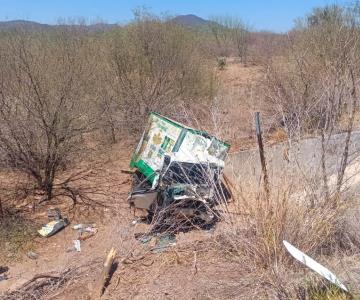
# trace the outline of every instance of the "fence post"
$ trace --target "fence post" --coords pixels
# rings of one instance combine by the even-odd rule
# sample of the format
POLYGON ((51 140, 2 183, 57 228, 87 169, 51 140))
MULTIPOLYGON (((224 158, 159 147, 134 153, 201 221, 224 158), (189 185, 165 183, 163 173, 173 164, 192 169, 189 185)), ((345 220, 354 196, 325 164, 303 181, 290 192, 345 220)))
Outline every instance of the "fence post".
POLYGON ((267 170, 264 149, 263 144, 261 127, 260 118, 260 112, 255 112, 255 120, 256 132, 259 149, 260 158, 262 169, 264 188, 265 194, 267 201, 269 201, 270 193, 270 188, 267 170))

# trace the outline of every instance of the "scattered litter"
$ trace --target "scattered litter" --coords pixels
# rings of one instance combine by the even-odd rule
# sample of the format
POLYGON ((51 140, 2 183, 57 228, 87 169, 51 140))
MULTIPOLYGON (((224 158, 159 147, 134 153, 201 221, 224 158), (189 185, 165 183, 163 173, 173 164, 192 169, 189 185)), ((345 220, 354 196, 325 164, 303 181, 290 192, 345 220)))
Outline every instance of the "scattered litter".
POLYGON ((73 229, 76 230, 88 228, 96 228, 96 224, 94 223, 85 224, 79 223, 81 224, 77 224, 73 226, 73 229))
POLYGON ((64 219, 60 219, 52 221, 51 221, 45 225, 39 230, 38 231, 39 234, 44 237, 49 237, 55 234, 64 228, 68 225, 69 225, 69 222, 67 218, 62 218, 64 219))
MULTIPOLYGON (((192 227, 193 225, 206 227, 215 223, 217 217, 212 208, 219 203, 230 199, 230 194, 220 177, 224 169, 225 161, 230 145, 205 132, 191 128, 155 113, 151 113, 149 119, 147 127, 130 162, 130 167, 136 170, 133 175, 133 188, 128 199, 131 207, 148 211, 148 221, 157 220, 152 230, 159 233, 169 229, 179 230, 192 227)), ((134 220, 133 225, 137 224, 134 220)))
POLYGON ((348 292, 348 290, 344 284, 342 284, 340 280, 329 270, 325 267, 320 264, 310 257, 302 252, 298 249, 286 241, 284 239, 283 243, 286 248, 291 255, 296 259, 329 281, 345 291, 348 292))
POLYGON ((88 224, 77 224, 73 226, 73 229, 78 231, 78 239, 79 241, 83 241, 95 235, 98 231, 98 230, 95 223, 92 223, 88 224))
POLYGON ((93 233, 97 233, 98 229, 96 228, 87 227, 83 230, 86 232, 93 233))
POLYGON ((32 251, 28 251, 26 255, 31 259, 37 260, 36 259, 40 256, 38 254, 32 251))
POLYGON ((152 250, 152 252, 156 253, 160 253, 167 249, 168 248, 176 245, 176 240, 175 235, 171 234, 167 234, 165 235, 161 235, 158 240, 155 246, 152 250))
POLYGON ((81 243, 79 239, 75 240, 73 240, 73 245, 66 250, 66 252, 72 252, 74 251, 81 252, 81 243))
POLYGON ((83 225, 81 224, 77 224, 73 226, 73 229, 76 230, 81 229, 83 225))
POLYGON ((75 248, 77 252, 81 252, 81 244, 80 240, 74 240, 74 248, 75 248))
POLYGON ((133 220, 131 223, 133 226, 141 222, 141 219, 135 219, 137 220, 133 220))

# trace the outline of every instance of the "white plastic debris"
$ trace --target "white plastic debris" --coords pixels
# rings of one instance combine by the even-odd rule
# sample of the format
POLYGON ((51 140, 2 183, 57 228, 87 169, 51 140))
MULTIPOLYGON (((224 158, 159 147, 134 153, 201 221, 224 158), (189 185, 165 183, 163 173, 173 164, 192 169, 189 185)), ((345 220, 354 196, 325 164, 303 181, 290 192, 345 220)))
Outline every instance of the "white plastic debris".
POLYGON ((133 225, 135 225, 139 223, 139 220, 137 219, 135 220, 134 220, 130 223, 133 225))
POLYGON ((74 247, 77 252, 81 252, 81 244, 80 240, 74 240, 74 247))
POLYGON ((325 267, 320 264, 310 257, 302 252, 298 249, 286 241, 284 239, 283 243, 286 248, 291 255, 296 259, 311 269, 316 272, 329 281, 345 291, 348 292, 348 290, 344 284, 342 284, 340 280, 329 270, 325 267))
POLYGON ((96 228, 96 224, 95 223, 87 224, 83 224, 79 223, 81 224, 77 224, 73 226, 73 229, 76 230, 87 228, 96 228))

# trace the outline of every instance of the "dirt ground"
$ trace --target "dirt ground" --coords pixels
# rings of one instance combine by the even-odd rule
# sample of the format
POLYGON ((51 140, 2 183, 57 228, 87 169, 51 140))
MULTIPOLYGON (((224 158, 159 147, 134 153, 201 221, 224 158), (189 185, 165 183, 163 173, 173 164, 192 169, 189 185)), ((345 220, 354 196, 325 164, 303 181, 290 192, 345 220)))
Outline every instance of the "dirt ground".
MULTIPOLYGON (((37 259, 31 259, 24 253, 16 260, 5 264, 9 268, 7 280, 0 281, 0 293, 15 290, 31 280, 38 274, 57 274, 69 268, 92 265, 96 268, 88 270, 77 279, 71 280, 71 284, 54 292, 44 292, 43 298, 56 297, 53 299, 85 299, 91 291, 96 280, 101 272, 101 264, 107 252, 114 246, 119 250, 117 260, 119 264, 104 295, 104 299, 184 299, 235 298, 239 291, 236 283, 239 272, 235 266, 226 261, 213 261, 214 257, 206 248, 206 244, 214 232, 197 230, 180 234, 176 237, 176 246, 163 253, 152 253, 151 249, 154 245, 154 241, 144 245, 135 239, 134 234, 148 231, 148 225, 131 223, 137 218, 127 205, 127 196, 130 189, 130 175, 121 173, 121 170, 127 169, 132 149, 129 143, 119 143, 100 155, 97 160, 105 162, 102 168, 103 175, 112 186, 106 199, 107 208, 99 208, 95 211, 74 213, 70 208, 70 202, 66 200, 37 207, 34 217, 38 224, 45 224, 47 220, 47 208, 60 207, 63 215, 69 217, 71 224, 60 232, 49 238, 38 237, 34 240, 31 250, 39 255, 37 259), (98 227, 98 233, 93 237, 81 243, 81 252, 69 251, 78 233, 71 227, 78 223, 95 223, 98 227), (122 263, 120 262, 127 257, 138 260, 122 263)), ((224 71, 218 74, 224 84, 221 88, 226 91, 226 106, 237 105, 246 93, 246 86, 260 74, 257 67, 245 68, 238 64, 230 62, 224 71)), ((240 128, 247 136, 251 131, 251 122, 243 122, 240 128)), ((242 120, 248 118, 248 103, 243 103, 242 120)))
MULTIPOLYGON (((6 264, 9 268, 7 280, 0 281, 0 292, 13 291, 22 286, 40 274, 58 274, 67 269, 83 266, 85 271, 61 287, 52 291, 46 291, 41 295, 45 299, 87 299, 100 275, 102 262, 111 247, 117 248, 118 254, 116 261, 117 267, 103 297, 105 299, 222 299, 237 298, 239 291, 238 279, 241 272, 234 264, 213 254, 209 249, 214 249, 209 244, 216 228, 206 231, 197 229, 187 233, 179 233, 176 238, 176 245, 160 253, 154 253, 155 239, 145 245, 135 239, 135 233, 145 233, 150 226, 142 223, 136 224, 131 223, 137 218, 127 205, 127 195, 130 189, 129 175, 119 172, 128 168, 130 153, 128 147, 117 144, 106 154, 111 158, 104 167, 110 182, 116 181, 120 183, 109 199, 108 208, 101 208, 86 215, 82 214, 72 214, 66 204, 60 205, 64 216, 69 216, 71 224, 63 230, 49 238, 36 238, 33 245, 33 251, 38 254, 38 259, 28 258, 25 253, 17 261, 6 264), (71 227, 78 223, 95 223, 99 229, 96 235, 81 243, 81 252, 68 251, 77 237, 77 232, 71 227)), ((37 221, 47 223, 46 211, 52 204, 38 208, 37 221)))
MULTIPOLYGON (((71 210, 70 202, 64 199, 60 204, 54 203, 37 207, 35 217, 39 223, 47 223, 47 208, 59 206, 64 216, 68 216, 72 224, 50 238, 37 237, 34 241, 32 250, 38 254, 38 259, 31 259, 24 252, 18 260, 6 263, 8 279, 0 281, 0 299, 4 292, 14 291, 30 281, 35 282, 38 275, 56 275, 68 270, 77 270, 57 286, 47 289, 42 289, 30 299, 89 299, 101 274, 103 260, 112 246, 118 251, 111 279, 101 299, 248 299, 247 295, 257 299, 276 298, 276 295, 267 293, 266 289, 254 286, 254 277, 248 269, 246 275, 237 263, 216 252, 214 237, 225 225, 220 223, 210 230, 195 230, 185 233, 179 233, 176 237, 176 245, 168 248, 163 252, 156 252, 156 237, 147 243, 142 243, 135 238, 135 234, 144 233, 149 229, 149 225, 132 222, 138 218, 129 208, 127 198, 130 187, 130 175, 120 172, 127 169, 133 148, 129 143, 122 141, 99 153, 94 160, 102 164, 101 177, 107 193, 102 196, 107 206, 88 211, 79 210, 75 212, 71 210), (71 227, 79 223, 96 223, 98 228, 96 235, 81 243, 81 252, 68 251, 77 237, 77 232, 71 227)), ((225 70, 219 73, 222 84, 221 102, 227 110, 227 124, 221 125, 228 130, 223 135, 228 136, 232 143, 232 152, 253 146, 253 112, 259 109, 259 99, 256 92, 256 81, 261 79, 262 74, 259 67, 245 67, 230 61, 225 70)), ((343 262, 356 269, 351 260, 343 262)), ((16 294, 13 298, 4 295, 5 299, 17 299, 16 294)), ((357 279, 355 270, 353 274, 357 279)))
POLYGON ((117 182, 116 190, 108 199, 107 208, 97 208, 96 211, 78 212, 74 213, 70 206, 70 202, 65 199, 59 203, 50 203, 37 208, 37 212, 33 218, 37 220, 37 223, 47 223, 47 209, 55 207, 60 207, 64 217, 68 217, 71 223, 68 227, 53 236, 49 238, 36 238, 33 245, 35 252, 39 254, 39 258, 35 260, 28 258, 25 254, 18 262, 7 264, 10 269, 8 273, 10 279, 0 282, 0 290, 15 289, 23 283, 32 278, 34 274, 42 273, 61 269, 69 265, 86 262, 89 258, 103 255, 108 249, 110 241, 109 236, 116 228, 112 228, 116 220, 117 228, 121 227, 128 223, 132 216, 128 209, 126 200, 129 189, 129 176, 120 172, 121 169, 126 169, 128 165, 129 150, 125 149, 118 145, 107 154, 113 158, 102 168, 108 177, 109 182, 117 182), (72 227, 74 224, 85 223, 96 223, 99 230, 95 236, 88 240, 83 242, 81 253, 66 251, 73 245, 73 240, 77 238, 77 233, 72 227))

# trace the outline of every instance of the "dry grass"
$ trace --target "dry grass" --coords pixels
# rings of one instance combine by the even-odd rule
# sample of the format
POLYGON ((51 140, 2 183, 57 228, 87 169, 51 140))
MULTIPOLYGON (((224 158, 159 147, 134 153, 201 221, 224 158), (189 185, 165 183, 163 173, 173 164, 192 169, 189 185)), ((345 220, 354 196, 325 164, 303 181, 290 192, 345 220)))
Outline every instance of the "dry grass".
MULTIPOLYGON (((240 185, 236 186, 234 201, 216 209, 221 213, 222 222, 218 224, 214 234, 197 231, 182 234, 177 245, 161 253, 151 253, 151 244, 143 245, 134 239, 134 234, 150 230, 150 226, 131 226, 131 217, 127 214, 121 215, 121 201, 107 233, 100 242, 107 248, 115 244, 119 250, 118 267, 104 296, 110 299, 114 298, 163 299, 167 297, 165 293, 171 293, 169 297, 179 299, 185 295, 200 298, 233 299, 237 298, 260 299, 346 299, 344 294, 335 289, 292 259, 282 246, 282 239, 287 240, 308 254, 332 269, 332 265, 328 265, 328 257, 339 258, 343 255, 344 245, 339 242, 345 234, 341 219, 348 205, 340 206, 335 209, 325 205, 310 209, 299 201, 294 201, 293 187, 289 184, 279 189, 272 188, 272 197, 267 201, 259 188, 252 192, 241 193, 240 185), (175 281, 181 286, 186 288, 172 287, 175 281), (200 239, 196 234, 203 235, 200 239), (186 240, 186 246, 181 241, 186 240)), ((87 284, 99 274, 103 253, 97 256, 97 262, 92 265, 83 262, 81 273, 66 270, 69 266, 55 275, 60 278, 39 278, 30 285, 22 286, 17 293, 6 296, 26 297, 31 294, 46 299, 59 295, 54 299, 66 299, 72 295, 79 295, 78 288, 81 284, 81 293, 88 294, 92 287, 87 284), (43 286, 36 292, 38 285, 43 286)), ((75 269, 73 264, 70 270, 75 269)))
MULTIPOLYGON (((307 269, 297 263, 285 250, 282 241, 286 240, 308 254, 321 262, 326 257, 340 257, 351 248, 356 252, 357 247, 351 247, 342 238, 347 234, 342 222, 342 218, 347 208, 345 204, 334 208, 326 203, 310 209, 305 202, 294 201, 291 186, 284 186, 278 190, 273 190, 270 199, 266 199, 264 194, 260 190, 251 195, 243 195, 239 190, 235 194, 235 201, 229 205, 226 209, 222 209, 222 217, 225 222, 215 238, 215 247, 230 260, 238 264, 241 269, 245 271, 245 276, 251 276, 253 287, 261 288, 263 295, 274 294, 280 299, 306 299, 318 290, 310 287, 318 287, 319 277, 314 277, 311 273, 304 276, 302 270, 307 269)), ((324 290, 320 289, 319 296, 324 290)), ((317 298, 321 299, 333 299, 331 298, 317 298)))
POLYGON ((24 218, 20 215, 11 215, 9 216, 5 216, 4 219, 0 220, 0 266, 4 263, 18 259, 20 255, 24 252, 31 250, 33 246, 32 242, 36 235, 36 225, 32 222, 24 218))
POLYGON ((272 143, 280 143, 286 141, 287 141, 288 136, 284 129, 280 127, 277 127, 268 132, 267 139, 268 140, 272 143))

